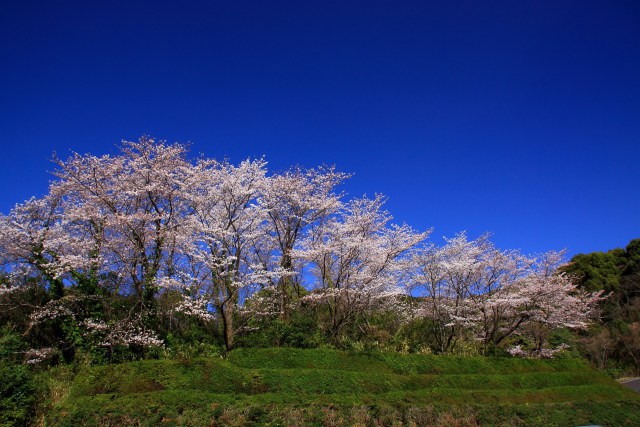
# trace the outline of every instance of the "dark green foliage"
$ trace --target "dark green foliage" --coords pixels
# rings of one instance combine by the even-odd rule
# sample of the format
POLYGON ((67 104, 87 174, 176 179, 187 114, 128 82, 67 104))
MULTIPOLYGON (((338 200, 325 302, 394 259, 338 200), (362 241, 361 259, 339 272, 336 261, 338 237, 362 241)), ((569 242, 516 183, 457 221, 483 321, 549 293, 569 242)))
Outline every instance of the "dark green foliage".
POLYGON ((619 374, 640 374, 640 238, 630 242, 625 249, 615 249, 610 251, 576 255, 564 270, 576 277, 583 288, 590 290, 605 290, 607 297, 601 304, 602 324, 592 328, 587 334, 583 334, 580 347, 582 351, 597 367, 619 374))
POLYGON ((573 257, 569 266, 565 268, 566 272, 577 276, 582 287, 590 291, 604 290, 605 292, 618 291, 620 278, 626 266, 626 259, 624 250, 620 249, 616 249, 605 253, 601 252, 596 252, 588 254, 580 254, 573 257))
POLYGON ((32 413, 32 409, 36 400, 36 389, 31 371, 26 366, 15 364, 5 361, 0 360, 0 426, 15 426, 26 425, 32 413))
POLYGON ((315 313, 302 308, 298 311, 291 313, 289 318, 285 320, 275 316, 256 317, 249 320, 246 328, 248 332, 240 333, 237 340, 238 347, 282 347, 313 348, 321 346, 324 341, 315 313))
POLYGON ((22 339, 20 335, 16 333, 12 325, 7 325, 0 329, 0 360, 10 363, 18 363, 22 361, 22 356, 21 352, 25 349, 26 344, 22 339))
POLYGON ((33 407, 36 401, 36 388, 31 370, 26 366, 22 364, 22 351, 25 345, 20 336, 9 327, 0 329, 0 426, 17 426, 26 425, 33 412, 33 407))

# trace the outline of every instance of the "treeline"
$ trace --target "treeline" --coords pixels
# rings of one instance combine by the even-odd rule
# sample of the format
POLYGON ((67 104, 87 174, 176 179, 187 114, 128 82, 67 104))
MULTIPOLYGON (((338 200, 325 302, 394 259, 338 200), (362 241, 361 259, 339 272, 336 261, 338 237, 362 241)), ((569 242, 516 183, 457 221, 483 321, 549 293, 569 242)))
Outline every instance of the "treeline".
POLYGON ((601 321, 592 325, 587 332, 581 333, 581 351, 600 369, 612 370, 614 374, 640 374, 640 239, 634 239, 629 242, 625 249, 618 248, 604 252, 597 252, 576 255, 562 270, 574 277, 574 281, 581 288, 587 291, 602 291, 606 297, 601 302, 601 321))
POLYGON ((0 278, 0 323, 5 357, 21 363, 43 365, 87 360, 98 363, 183 354, 223 354, 238 346, 332 347, 460 354, 508 353, 521 356, 550 357, 572 344, 563 330, 584 330, 597 318, 604 287, 577 288, 570 275, 558 272, 563 254, 552 252, 535 257, 496 248, 487 236, 469 240, 463 232, 439 245, 428 242, 429 231, 419 232, 407 225, 396 225, 384 207, 384 196, 348 198, 338 190, 348 175, 327 167, 268 173, 265 160, 246 160, 237 165, 205 158, 189 159, 186 147, 143 138, 137 142, 125 142, 116 156, 79 155, 55 160, 57 167, 47 195, 16 205, 8 215, 0 216, 0 254, 3 272, 0 278))

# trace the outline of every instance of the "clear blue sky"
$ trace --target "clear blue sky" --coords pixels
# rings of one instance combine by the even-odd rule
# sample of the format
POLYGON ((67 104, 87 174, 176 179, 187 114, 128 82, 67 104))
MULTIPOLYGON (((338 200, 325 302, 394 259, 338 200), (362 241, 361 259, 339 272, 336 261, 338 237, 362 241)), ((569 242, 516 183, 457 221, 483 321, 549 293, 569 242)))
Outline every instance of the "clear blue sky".
POLYGON ((351 195, 380 192, 389 196, 388 208, 398 220, 422 229, 435 227, 434 239, 466 229, 472 237, 490 230, 498 247, 520 249, 528 253, 567 248, 570 255, 622 246, 640 234, 640 3, 636 1, 374 1, 122 1, 11 1, 4 1, 0 13, 0 139, 0 211, 6 214, 15 203, 46 191, 53 150, 63 157, 73 152, 113 153, 118 142, 146 134, 171 141, 190 142, 194 153, 234 160, 265 155, 274 171, 296 164, 310 166, 325 163, 356 174, 344 188, 351 195))

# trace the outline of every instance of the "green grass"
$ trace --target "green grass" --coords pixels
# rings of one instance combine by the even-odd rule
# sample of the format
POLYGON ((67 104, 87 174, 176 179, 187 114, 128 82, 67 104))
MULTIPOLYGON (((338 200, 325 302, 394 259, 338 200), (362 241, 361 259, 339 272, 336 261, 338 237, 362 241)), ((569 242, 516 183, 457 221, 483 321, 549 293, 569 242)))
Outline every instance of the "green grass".
POLYGON ((582 425, 586 424, 615 425, 640 425, 640 396, 577 360, 569 359, 539 361, 510 358, 496 358, 352 353, 329 350, 278 349, 240 349, 231 353, 227 359, 157 360, 86 368, 76 376, 66 393, 48 408, 45 418, 48 426, 103 425, 387 425, 582 425))

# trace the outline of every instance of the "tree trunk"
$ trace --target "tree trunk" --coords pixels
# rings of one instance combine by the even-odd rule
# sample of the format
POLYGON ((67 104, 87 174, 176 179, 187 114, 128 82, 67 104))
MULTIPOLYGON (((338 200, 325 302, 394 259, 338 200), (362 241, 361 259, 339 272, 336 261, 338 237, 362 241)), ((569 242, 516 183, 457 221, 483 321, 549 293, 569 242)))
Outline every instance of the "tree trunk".
POLYGON ((222 314, 223 332, 225 348, 228 353, 233 347, 234 341, 233 318, 233 304, 224 304, 221 310, 222 314))
MULTIPOLYGON (((279 281, 280 283, 280 312, 281 320, 287 321, 289 318, 289 295, 288 293, 292 287, 291 284, 291 276, 287 276, 281 277, 279 281)), ((289 272, 293 272, 293 266, 291 257, 288 252, 288 248, 283 255, 281 262, 281 266, 284 271, 289 272)))

